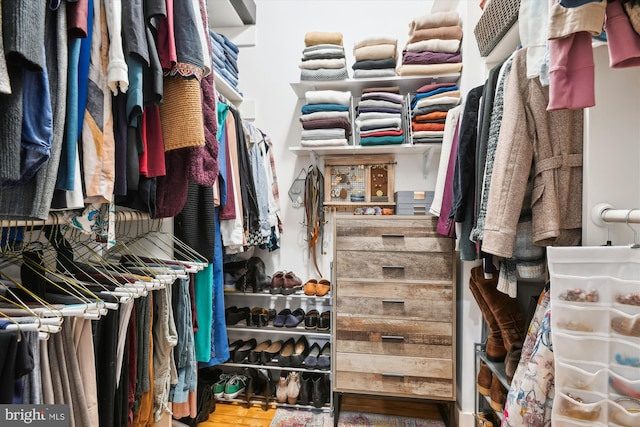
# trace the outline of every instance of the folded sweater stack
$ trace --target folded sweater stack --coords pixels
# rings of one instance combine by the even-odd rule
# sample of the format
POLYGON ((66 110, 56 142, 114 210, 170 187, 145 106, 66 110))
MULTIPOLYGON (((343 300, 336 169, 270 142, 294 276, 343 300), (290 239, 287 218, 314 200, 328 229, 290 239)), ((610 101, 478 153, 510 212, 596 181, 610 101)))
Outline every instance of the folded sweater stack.
POLYGON ((426 85, 418 89, 411 100, 411 125, 413 133, 413 143, 441 142, 444 134, 445 122, 449 110, 459 104, 461 100, 460 90, 455 83, 440 83, 426 85))
POLYGON ((397 38, 388 36, 370 36, 362 39, 355 43, 353 52, 355 61, 352 67, 354 71, 354 78, 366 78, 393 77, 397 75, 395 70, 397 63, 397 38))
POLYGON ((398 68, 399 76, 424 75, 432 75, 458 73, 462 70, 462 58, 460 52, 462 33, 461 21, 458 12, 440 12, 415 18, 410 24, 409 39, 402 54, 401 64, 398 68))
POLYGON ((212 61, 214 69, 223 79, 239 93, 242 94, 238 88, 239 79, 238 58, 239 48, 225 36, 209 29, 212 51, 212 61))
POLYGON ((346 146, 352 132, 350 117, 351 93, 332 90, 321 90, 317 91, 306 91, 305 96, 306 104, 302 106, 300 120, 303 128, 300 145, 303 147, 346 146))
POLYGON ((381 87, 379 88, 368 88, 364 89, 360 100, 357 107, 357 117, 355 121, 360 138, 360 145, 365 146, 379 145, 402 144, 405 139, 402 125, 402 121, 404 102, 404 97, 400 93, 399 87, 381 87))
POLYGON ((305 47, 299 68, 301 69, 300 80, 330 81, 331 80, 343 80, 348 78, 348 72, 343 44, 342 32, 309 32, 305 34, 305 47))

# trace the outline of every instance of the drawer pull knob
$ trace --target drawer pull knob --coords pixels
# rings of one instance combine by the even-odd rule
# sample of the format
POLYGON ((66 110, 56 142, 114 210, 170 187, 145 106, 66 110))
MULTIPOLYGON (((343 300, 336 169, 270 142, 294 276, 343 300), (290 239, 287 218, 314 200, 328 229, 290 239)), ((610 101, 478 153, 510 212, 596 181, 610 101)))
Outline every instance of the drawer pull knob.
POLYGON ((384 238, 403 238, 406 237, 402 234, 382 234, 381 237, 384 238))
POLYGON ((383 372, 381 375, 384 377, 402 378, 404 378, 404 374, 390 373, 383 372))
POLYGON ((406 339, 402 336, 384 335, 380 337, 383 340, 390 340, 403 341, 406 339))
POLYGON ((406 268, 404 266, 392 265, 383 265, 382 268, 385 269, 402 269, 406 268))
POLYGON ((406 302, 403 300, 397 300, 389 299, 385 299, 381 301, 384 305, 385 303, 394 304, 403 304, 406 302))

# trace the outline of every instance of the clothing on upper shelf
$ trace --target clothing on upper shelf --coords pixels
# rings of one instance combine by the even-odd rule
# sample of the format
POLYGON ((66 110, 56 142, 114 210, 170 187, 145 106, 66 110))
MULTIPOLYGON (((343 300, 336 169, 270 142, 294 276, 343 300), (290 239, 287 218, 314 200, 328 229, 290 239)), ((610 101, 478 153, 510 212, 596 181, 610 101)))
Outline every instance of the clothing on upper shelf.
POLYGON ((354 45, 353 53, 355 61, 351 68, 354 70, 354 78, 390 77, 396 75, 395 69, 397 62, 397 38, 381 35, 379 36, 370 36, 362 38, 356 41, 354 45))
POLYGON ((349 78, 344 51, 342 33, 338 32, 327 32, 318 31, 314 32, 307 32, 304 39, 305 45, 302 54, 302 59, 299 65, 300 70, 300 80, 316 80, 320 81, 333 80, 343 80, 349 78))
POLYGON ((448 74, 461 72, 462 62, 460 51, 462 36, 462 28, 459 15, 456 11, 451 12, 439 12, 417 17, 410 24, 409 38, 403 50, 400 64, 397 69, 398 74, 402 76, 448 74))
POLYGON ((417 89, 410 102, 411 114, 411 127, 413 132, 414 144, 417 135, 418 144, 425 137, 431 139, 436 138, 440 138, 444 137, 446 119, 448 111, 460 103, 460 92, 456 83, 437 83, 423 86, 417 89))
POLYGON ((239 79, 238 56, 239 50, 237 46, 223 34, 208 29, 212 53, 211 57, 213 68, 235 91, 242 95, 242 93, 239 88, 239 79))
POLYGON ((299 120, 302 126, 300 146, 305 147, 338 146, 348 146, 352 131, 349 109, 351 104, 351 92, 347 91, 327 90, 305 91, 305 98, 306 104, 302 106, 299 120))
POLYGON ((402 144, 406 142, 403 120, 405 112, 405 97, 399 94, 399 88, 392 88, 389 90, 382 90, 379 88, 365 88, 356 107, 356 116, 355 123, 359 136, 360 145, 364 146, 383 145, 402 144))

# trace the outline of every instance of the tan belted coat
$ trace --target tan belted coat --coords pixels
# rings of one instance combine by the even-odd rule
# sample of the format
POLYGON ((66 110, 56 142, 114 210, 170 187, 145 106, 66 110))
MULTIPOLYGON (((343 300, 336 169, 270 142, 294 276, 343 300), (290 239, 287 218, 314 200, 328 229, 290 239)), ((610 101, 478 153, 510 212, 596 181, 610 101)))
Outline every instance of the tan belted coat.
POLYGON ((528 179, 533 178, 533 190, 531 202, 533 243, 542 246, 562 246, 579 245, 581 237, 582 195, 583 110, 561 110, 548 112, 548 87, 543 87, 538 78, 528 79, 526 75, 526 48, 515 54, 505 91, 504 112, 495 156, 493 173, 490 186, 482 248, 485 252, 508 258, 512 256, 518 223, 528 179))

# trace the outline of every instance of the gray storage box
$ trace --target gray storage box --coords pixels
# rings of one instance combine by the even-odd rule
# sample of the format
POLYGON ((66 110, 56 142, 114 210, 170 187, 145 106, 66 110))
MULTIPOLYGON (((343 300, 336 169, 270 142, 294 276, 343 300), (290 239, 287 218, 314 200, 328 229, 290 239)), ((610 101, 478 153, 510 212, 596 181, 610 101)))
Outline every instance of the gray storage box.
POLYGON ((429 209, 434 198, 434 191, 398 191, 394 193, 396 206, 395 211, 396 215, 429 215, 429 209))

